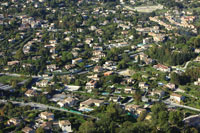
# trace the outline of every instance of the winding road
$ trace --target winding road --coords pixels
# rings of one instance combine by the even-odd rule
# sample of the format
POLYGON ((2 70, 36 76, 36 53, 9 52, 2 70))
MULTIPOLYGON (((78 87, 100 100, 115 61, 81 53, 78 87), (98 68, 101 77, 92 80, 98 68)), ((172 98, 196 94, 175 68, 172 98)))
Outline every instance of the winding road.
POLYGON ((192 107, 178 104, 172 102, 168 100, 162 102, 164 102, 164 103, 171 106, 183 108, 188 109, 194 111, 200 112, 200 109, 199 109, 192 107))
MULTIPOLYGON (((17 104, 21 106, 30 106, 36 108, 44 109, 45 110, 50 109, 60 111, 74 114, 79 115, 90 118, 94 119, 99 120, 99 118, 89 115, 76 113, 77 112, 73 112, 60 108, 56 107, 43 104, 33 102, 23 103, 25 102, 11 101, 9 99, 9 102, 14 103, 12 104, 17 104)), ((6 100, 0 100, 0 103, 7 103, 8 101, 6 100)))

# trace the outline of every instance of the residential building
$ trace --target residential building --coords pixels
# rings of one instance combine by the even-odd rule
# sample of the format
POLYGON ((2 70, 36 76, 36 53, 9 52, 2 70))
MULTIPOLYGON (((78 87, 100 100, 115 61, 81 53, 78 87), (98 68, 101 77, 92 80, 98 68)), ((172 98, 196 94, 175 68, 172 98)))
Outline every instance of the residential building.
POLYGON ((82 62, 82 58, 77 58, 72 60, 72 64, 76 64, 82 62))
POLYGON ((54 114, 49 112, 41 112, 39 116, 41 117, 39 118, 46 120, 50 120, 48 121, 54 120, 54 114))
POLYGON ((109 76, 113 74, 115 72, 111 71, 108 71, 104 73, 104 76, 109 76))
POLYGON ((164 86, 172 90, 175 90, 176 89, 176 85, 172 83, 168 83, 164 86))
POLYGON ((33 97, 37 95, 37 92, 34 90, 29 89, 29 90, 26 91, 25 94, 27 97, 33 97))
POLYGON ((48 71, 53 71, 57 69, 56 64, 50 64, 52 65, 48 65, 46 66, 48 71))
POLYGON ((41 87, 47 87, 49 82, 49 80, 45 79, 39 82, 36 82, 36 86, 41 87))
POLYGON ((10 61, 7 63, 9 67, 10 66, 16 65, 20 63, 19 61, 10 61))
POLYGON ((97 107, 101 106, 104 102, 104 100, 91 99, 91 98, 87 100, 80 103, 80 107, 86 107, 97 106, 97 107))
POLYGON ((145 82, 139 82, 139 85, 138 86, 143 89, 148 89, 149 87, 149 85, 145 82))
POLYGON ((179 103, 185 99, 185 97, 181 95, 174 93, 173 92, 170 96, 170 100, 175 101, 173 102, 179 103))
POLYGON ((152 96, 157 95, 160 97, 163 97, 165 94, 166 93, 162 90, 155 90, 151 92, 151 94, 152 96))
POLYGON ((13 125, 18 126, 22 121, 20 119, 16 118, 12 118, 8 120, 7 123, 9 125, 13 125))
POLYGON ((195 85, 199 86, 200 84, 200 78, 198 78, 198 80, 194 82, 194 86, 195 85))
POLYGON ((58 102, 57 104, 61 107, 67 106, 72 107, 78 102, 78 99, 77 98, 69 97, 63 100, 58 102))
POLYGON ((59 120, 58 124, 59 122, 59 127, 62 129, 63 133, 68 133, 73 132, 71 128, 71 124, 69 120, 59 120))
POLYGON ((124 89, 124 93, 129 94, 134 94, 136 90, 132 87, 127 87, 124 89))
POLYGON ((161 64, 156 64, 158 65, 154 65, 153 67, 158 70, 161 71, 166 72, 170 72, 171 70, 171 68, 161 64))
POLYGON ((24 127, 21 131, 24 133, 34 133, 35 132, 32 128, 25 126, 27 127, 24 127))
POLYGON ((103 70, 104 69, 100 66, 95 66, 94 68, 94 72, 102 72, 103 70))
POLYGON ((97 81, 93 80, 92 80, 86 83, 86 89, 91 90, 89 89, 93 89, 97 87, 97 81))

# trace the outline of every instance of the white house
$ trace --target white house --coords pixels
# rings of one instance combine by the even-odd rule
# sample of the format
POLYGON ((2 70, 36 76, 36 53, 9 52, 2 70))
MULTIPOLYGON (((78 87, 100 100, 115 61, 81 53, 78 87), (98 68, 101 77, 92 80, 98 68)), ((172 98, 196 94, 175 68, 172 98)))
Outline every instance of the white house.
POLYGON ((69 97, 63 100, 58 102, 57 104, 61 107, 67 106, 71 107, 75 105, 76 104, 78 100, 77 99, 72 97, 69 97))
POLYGON ((173 92, 170 96, 170 100, 171 100, 175 102, 179 103, 185 99, 185 97, 181 95, 174 93, 173 92))
POLYGON ((63 133, 68 133, 73 132, 71 128, 71 124, 69 120, 60 120, 59 123, 59 127, 62 129, 63 133))
POLYGON ((41 116, 39 117, 45 120, 54 120, 54 114, 49 112, 41 112, 39 116, 41 116))

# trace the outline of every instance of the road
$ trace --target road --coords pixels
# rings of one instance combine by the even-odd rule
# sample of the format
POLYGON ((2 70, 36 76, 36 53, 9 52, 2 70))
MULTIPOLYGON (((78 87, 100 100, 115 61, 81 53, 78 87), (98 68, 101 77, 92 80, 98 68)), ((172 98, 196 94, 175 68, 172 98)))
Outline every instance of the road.
POLYGON ((168 100, 166 100, 162 102, 164 102, 164 103, 171 106, 183 108, 195 111, 200 112, 200 109, 195 108, 188 106, 177 104, 172 102, 168 100))
MULTIPOLYGON (((76 113, 74 112, 68 111, 61 108, 56 107, 43 104, 31 102, 25 103, 24 102, 12 101, 9 100, 9 101, 10 102, 14 104, 17 104, 21 106, 30 106, 36 108, 44 109, 45 110, 50 109, 59 111, 64 112, 70 113, 83 116, 86 117, 94 119, 99 120, 99 118, 89 115, 76 113)), ((0 100, 0 103, 7 103, 8 101, 6 100, 0 100)))

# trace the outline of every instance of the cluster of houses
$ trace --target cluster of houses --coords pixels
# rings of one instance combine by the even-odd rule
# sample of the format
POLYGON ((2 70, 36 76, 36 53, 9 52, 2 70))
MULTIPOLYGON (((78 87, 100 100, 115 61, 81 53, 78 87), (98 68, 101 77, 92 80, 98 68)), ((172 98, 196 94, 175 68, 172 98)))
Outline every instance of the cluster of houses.
MULTIPOLYGON (((124 105, 124 109, 129 112, 138 116, 143 112, 148 110, 143 106, 134 104, 133 99, 130 100, 126 103, 122 104, 121 101, 125 99, 127 95, 132 97, 136 92, 139 89, 146 94, 142 98, 142 102, 149 103, 158 95, 158 99, 165 97, 164 96, 169 95, 169 99, 173 102, 180 104, 184 101, 185 97, 175 92, 177 85, 170 83, 162 84, 162 89, 153 89, 149 83, 149 81, 139 81, 135 82, 131 76, 134 74, 127 76, 123 76, 122 81, 118 84, 125 86, 124 88, 116 87, 114 85, 110 87, 117 96, 110 96, 109 100, 105 98, 88 98, 86 99, 71 95, 71 92, 76 93, 82 88, 81 93, 87 93, 92 94, 93 91, 99 89, 98 84, 100 81, 100 75, 106 77, 116 74, 120 74, 120 70, 117 68, 118 62, 111 60, 107 60, 101 64, 99 61, 107 56, 105 50, 113 48, 118 48, 131 46, 131 50, 125 50, 124 53, 128 53, 129 56, 136 61, 140 60, 146 65, 150 65, 155 63, 155 60, 149 57, 144 51, 150 48, 152 43, 164 42, 168 36, 161 30, 159 26, 148 27, 143 25, 149 25, 149 21, 139 21, 136 27, 129 21, 124 21, 117 18, 113 20, 105 20, 95 25, 87 26, 87 22, 86 19, 90 17, 87 12, 90 10, 83 11, 77 8, 77 12, 84 18, 80 26, 74 31, 65 30, 60 32, 64 37, 60 39, 54 37, 47 41, 42 42, 42 31, 38 30, 35 35, 36 37, 28 41, 24 45, 22 50, 25 55, 28 55, 32 52, 34 45, 43 44, 42 46, 49 51, 51 57, 46 66, 46 72, 50 73, 67 71, 68 72, 72 72, 68 78, 75 78, 72 73, 78 69, 80 63, 90 62, 91 64, 82 67, 91 66, 93 67, 89 71, 89 73, 84 80, 87 82, 82 86, 77 86, 69 84, 64 84, 58 92, 52 96, 48 96, 48 100, 55 103, 62 108, 66 107, 73 108, 80 111, 89 112, 103 105, 108 102, 115 102, 124 105), (63 55, 58 52, 57 49, 61 42, 67 43, 75 39, 75 33, 82 33, 87 30, 99 36, 95 38, 90 35, 85 36, 82 40, 78 38, 75 46, 73 46, 69 52, 73 55, 72 59, 64 65, 55 64, 55 60, 60 60, 63 55), (102 42, 102 37, 104 34, 105 30, 99 27, 108 26, 111 22, 116 25, 116 29, 118 29, 120 38, 113 37, 113 40, 109 40, 105 43, 102 42), (142 42, 136 45, 132 45, 131 41, 134 41, 134 37, 131 32, 136 30, 138 34, 146 36, 142 40, 142 42), (92 49, 90 59, 86 59, 81 56, 84 46, 87 46, 92 49), (167 88, 173 92, 167 95, 163 88, 167 88), (63 65, 63 68, 58 67, 63 65), (133 87, 133 85, 138 87, 133 87)), ((47 21, 49 20, 40 20, 24 15, 20 15, 16 17, 21 21, 19 29, 18 30, 24 34, 20 37, 23 39, 25 33, 23 31, 30 29, 43 28, 51 32, 57 31, 55 24, 47 21)), ((168 13, 164 16, 171 24, 169 24, 163 21, 157 16, 153 17, 149 17, 149 20, 155 22, 169 30, 173 30, 177 28, 171 25, 172 24, 187 28, 196 29, 191 23, 195 20, 196 16, 182 16, 178 19, 168 13)), ((36 128, 40 127, 49 130, 54 126, 55 118, 53 113, 47 112, 42 112, 37 119, 34 127, 24 127, 21 132, 30 133, 34 132, 36 128)), ((49 92, 41 92, 45 89, 56 84, 52 79, 53 77, 43 75, 42 79, 24 93, 25 97, 36 97, 41 93, 46 94, 49 92)), ((97 19, 95 15, 107 17, 111 14, 116 14, 116 10, 108 9, 97 7, 90 13, 93 15, 93 19, 97 19)), ((66 120, 59 120, 57 125, 61 128, 63 132, 73 132, 70 121, 66 120)), ((172 72, 172 68, 168 66, 159 63, 153 66, 153 68, 159 71, 166 73, 172 72)), ((26 63, 21 64, 23 61, 14 60, 6 62, 8 66, 22 65, 24 69, 33 65, 26 63)), ((7 124, 17 126, 24 120, 16 118, 8 120, 7 124)), ((134 11, 122 10, 121 13, 127 17, 133 15, 134 11)), ((4 90, 12 88, 12 87, 8 85, 0 84, 0 90, 4 90)), ((0 24, 4 23, 4 15, 0 13, 0 24)), ((36 55, 30 58, 33 60, 37 60, 42 57, 36 55)), ((15 38, 8 39, 9 43, 15 43, 15 38)), ((194 82, 194 85, 200 85, 200 78, 199 80, 194 82)), ((142 75, 142 79, 149 79, 147 75, 142 75)), ((48 7, 46 8, 53 13, 56 11, 48 7)), ((121 5, 117 5, 115 9, 121 9, 121 5)), ((33 6, 38 9, 39 3, 33 6)), ((135 3, 135 0, 131 0, 131 3, 135 3)), ((39 2, 44 2, 44 0, 39 0, 39 2)), ((200 50, 196 49, 199 54, 200 50)), ((30 0, 30 4, 34 1, 30 0)), ((78 1, 79 5, 82 1, 78 1)), ((62 23, 62 19, 61 21, 58 23, 62 23)), ((150 79, 154 80, 153 77, 150 79)))
MULTIPOLYGON (((20 130, 24 133, 35 133, 36 129, 40 127, 45 130, 49 132, 52 130, 52 127, 59 127, 62 131, 64 133, 68 133, 73 132, 72 127, 72 125, 70 121, 68 120, 56 120, 54 114, 54 113, 49 112, 45 111, 47 112, 42 112, 38 115, 39 116, 34 119, 36 119, 34 125, 32 126, 26 126, 20 130)), ((25 123, 25 120, 18 118, 12 118, 7 121, 7 126, 20 126, 20 124, 25 123)))
POLYGON ((164 21, 160 20, 159 16, 151 17, 149 17, 150 21, 153 21, 159 24, 160 25, 164 26, 167 30, 172 30, 177 29, 177 26, 187 28, 191 29, 194 33, 197 33, 197 30, 194 25, 190 24, 193 23, 196 18, 195 16, 191 16, 191 13, 187 14, 189 13, 183 12, 185 11, 180 12, 177 10, 172 10, 174 11, 169 11, 162 17, 165 18, 170 24, 165 23, 164 21), (176 25, 176 26, 172 26, 172 25, 176 25))

